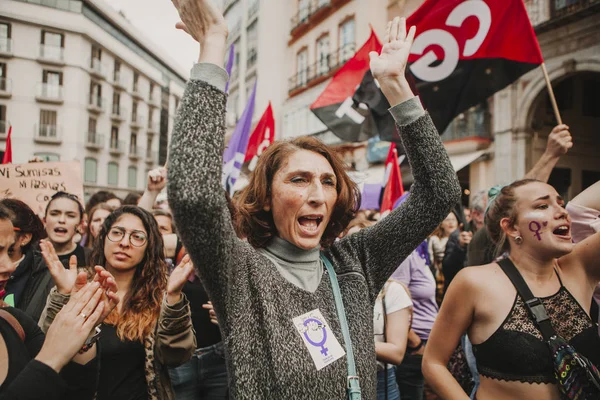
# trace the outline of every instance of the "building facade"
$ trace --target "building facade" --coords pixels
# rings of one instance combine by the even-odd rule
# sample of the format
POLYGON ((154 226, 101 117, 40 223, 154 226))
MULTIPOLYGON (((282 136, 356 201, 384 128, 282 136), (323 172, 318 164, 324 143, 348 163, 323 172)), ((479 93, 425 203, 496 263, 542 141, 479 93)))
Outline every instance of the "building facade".
POLYGON ((8 125, 12 126, 13 163, 23 163, 36 156, 48 161, 80 160, 86 196, 100 189, 111 190, 123 196, 130 191, 144 189, 147 170, 164 163, 176 108, 183 92, 188 73, 181 70, 123 17, 100 0, 70 0, 45 2, 43 6, 32 0, 3 0, 0 15, 0 149, 4 148, 8 125))

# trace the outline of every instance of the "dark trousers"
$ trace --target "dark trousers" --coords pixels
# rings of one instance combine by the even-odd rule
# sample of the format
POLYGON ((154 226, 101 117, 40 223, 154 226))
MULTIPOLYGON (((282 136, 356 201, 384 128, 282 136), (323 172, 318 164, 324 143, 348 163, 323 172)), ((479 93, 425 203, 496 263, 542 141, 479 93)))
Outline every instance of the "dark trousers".
POLYGON ((209 347, 197 349, 191 359, 186 363, 176 368, 169 369, 169 372, 175 394, 176 400, 226 400, 228 397, 227 374, 222 344, 220 343, 209 347))
POLYGON ((421 370, 423 355, 414 355, 406 354, 401 364, 396 369, 396 377, 402 400, 423 400, 424 386, 424 378, 421 370))
POLYGON ((396 379, 395 371, 395 367, 387 368, 387 371, 379 370, 377 373, 378 380, 377 385, 377 400, 400 400, 400 395, 397 384, 396 379), (387 373, 387 397, 386 395, 385 376, 387 373))

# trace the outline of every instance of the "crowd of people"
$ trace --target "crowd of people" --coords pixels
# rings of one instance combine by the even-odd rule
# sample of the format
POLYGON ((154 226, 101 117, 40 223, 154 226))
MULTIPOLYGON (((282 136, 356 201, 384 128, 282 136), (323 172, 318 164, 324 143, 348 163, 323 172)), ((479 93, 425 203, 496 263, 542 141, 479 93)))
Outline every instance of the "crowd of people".
POLYGON ((0 399, 156 400, 229 399, 493 399, 600 399, 600 343, 596 289, 600 278, 600 181, 567 203, 547 182, 554 165, 573 145, 567 125, 557 125, 550 134, 545 154, 526 176, 511 184, 473 193, 467 208, 460 203, 461 188, 435 126, 406 81, 404 72, 415 33, 400 17, 388 23, 382 52, 371 54, 371 70, 388 102, 415 179, 393 212, 382 216, 375 210, 360 210, 360 191, 335 151, 312 136, 274 142, 260 157, 246 187, 230 198, 222 186, 222 156, 224 148, 227 74, 223 68, 228 30, 222 15, 209 0, 174 0, 182 21, 176 25, 198 41, 201 51, 177 113, 167 166, 149 171, 145 193, 120 198, 106 190, 93 194, 85 205, 76 195, 58 191, 49 201, 43 215, 36 215, 26 203, 15 199, 0 199, 0 399), (169 200, 158 205, 158 195, 167 190, 169 200))

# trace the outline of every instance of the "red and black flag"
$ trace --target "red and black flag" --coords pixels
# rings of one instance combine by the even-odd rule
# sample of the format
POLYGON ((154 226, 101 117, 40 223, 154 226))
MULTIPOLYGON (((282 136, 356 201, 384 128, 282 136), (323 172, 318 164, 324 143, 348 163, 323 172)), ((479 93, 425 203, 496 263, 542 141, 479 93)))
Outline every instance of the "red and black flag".
MULTIPOLYGON (((373 51, 380 52, 382 46, 375 34, 372 30, 371 35, 364 45, 357 51, 355 55, 340 68, 322 93, 310 107, 313 112, 334 134, 343 140, 351 142, 364 141, 378 134, 378 123, 381 128, 381 123, 377 122, 377 118, 371 114, 370 106, 379 105, 378 109, 385 108, 387 113, 387 108, 381 101, 386 102, 370 73, 370 62, 369 53, 373 51)), ((390 116, 391 129, 395 128, 393 121, 390 116)))
POLYGON ((491 96, 543 62, 540 49, 522 0, 428 0, 407 19, 407 26, 417 26, 417 33, 411 51, 407 75, 414 83, 423 104, 430 114, 438 130, 442 133, 454 117, 491 96))

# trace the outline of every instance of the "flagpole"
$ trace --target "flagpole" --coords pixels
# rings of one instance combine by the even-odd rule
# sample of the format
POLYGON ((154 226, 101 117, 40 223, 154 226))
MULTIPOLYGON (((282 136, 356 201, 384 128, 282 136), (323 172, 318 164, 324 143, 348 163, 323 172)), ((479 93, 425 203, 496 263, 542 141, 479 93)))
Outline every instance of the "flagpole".
POLYGON ((545 63, 541 63, 541 66, 544 76, 548 90, 549 95, 557 122, 560 126, 562 124, 562 120, 557 104, 554 93, 548 73, 546 68, 545 63))

